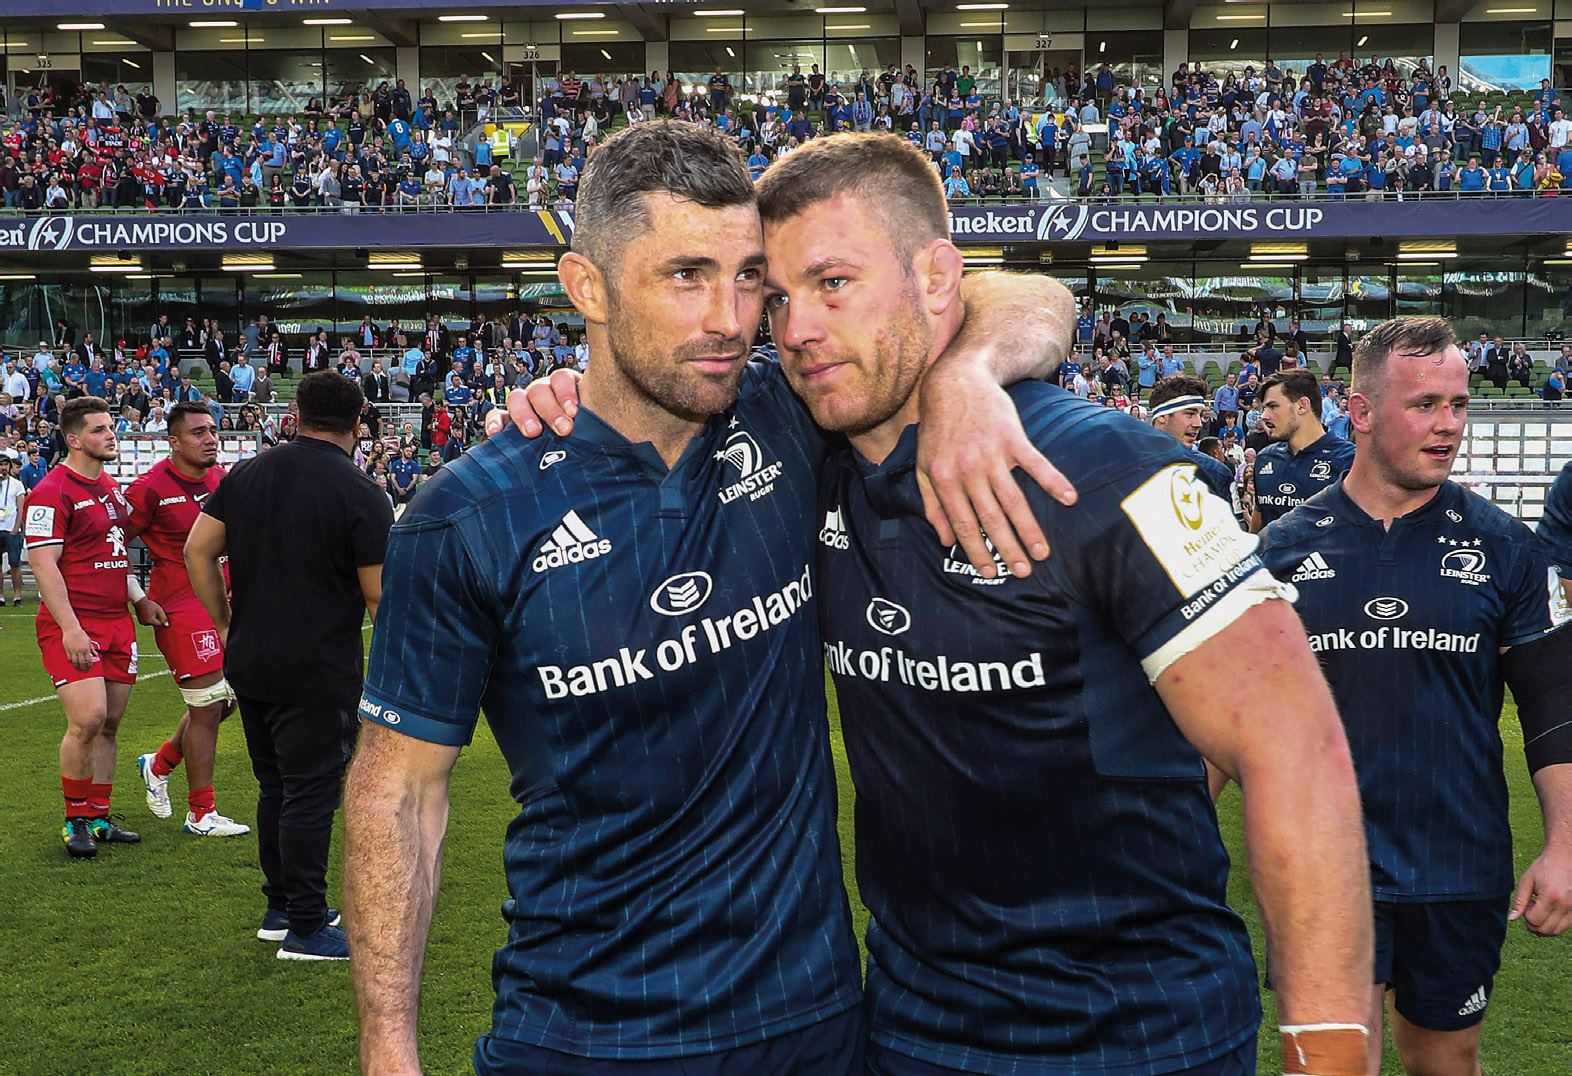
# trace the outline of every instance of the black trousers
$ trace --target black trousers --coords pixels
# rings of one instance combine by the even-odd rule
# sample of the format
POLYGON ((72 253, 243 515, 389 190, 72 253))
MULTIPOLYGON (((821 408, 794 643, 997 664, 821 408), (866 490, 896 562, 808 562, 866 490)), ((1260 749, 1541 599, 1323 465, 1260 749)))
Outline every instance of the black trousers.
POLYGON ((359 724, 353 709, 282 704, 240 696, 239 705, 253 771, 260 785, 257 815, 259 855, 264 876, 263 892, 269 909, 287 913, 292 931, 303 936, 317 932, 326 917, 326 876, 334 815, 340 801, 345 772, 355 746, 359 724))

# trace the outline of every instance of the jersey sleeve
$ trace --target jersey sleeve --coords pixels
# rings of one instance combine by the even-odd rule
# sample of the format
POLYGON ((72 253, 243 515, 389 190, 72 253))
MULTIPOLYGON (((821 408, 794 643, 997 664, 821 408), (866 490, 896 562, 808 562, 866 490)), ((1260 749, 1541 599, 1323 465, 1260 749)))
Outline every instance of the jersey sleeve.
POLYGON ((1562 577, 1572 579, 1572 463, 1568 463, 1563 469, 1551 487, 1547 497, 1537 534, 1552 563, 1556 565, 1562 577))
POLYGON ((1074 589, 1135 651, 1149 680, 1154 682, 1169 665, 1216 635, 1252 607, 1271 598, 1293 599, 1293 588, 1274 579, 1256 553, 1257 537, 1240 529, 1229 506, 1206 488, 1193 463, 1151 457, 1099 488, 1084 492, 1076 507, 1058 514, 1071 533, 1055 543, 1055 554, 1064 556, 1074 589))
POLYGON ((147 471, 137 477, 125 490, 125 496, 132 509, 130 529, 133 535, 142 533, 151 526, 158 499, 155 493, 150 489, 152 471, 147 471))
MULTIPOLYGON (((202 507, 202 513, 210 516, 220 522, 226 522, 227 503, 232 486, 231 476, 227 473, 217 485, 202 507)), ((240 473, 238 466, 235 473, 240 473)))
POLYGON ((361 716, 419 740, 452 746, 465 746, 471 741, 495 657, 499 618, 493 598, 479 587, 488 576, 475 566, 457 525, 444 520, 396 527, 389 540, 382 573, 383 592, 374 629, 368 669, 359 710, 361 716))
POLYGON ((368 481, 363 491, 358 489, 350 508, 350 539, 354 561, 357 567, 367 567, 385 563, 390 530, 394 522, 391 503, 384 493, 368 481))
POLYGON ((1505 647, 1523 645, 1572 623, 1572 608, 1568 604, 1558 571, 1539 543, 1525 542, 1517 546, 1518 555, 1509 582, 1503 623, 1498 634, 1498 645, 1505 647))
POLYGON ((25 545, 30 549, 64 543, 72 512, 70 500, 61 494, 61 487, 55 483, 48 487, 36 488, 28 498, 25 511, 24 534, 25 545))
POLYGON ((1268 571, 1281 580, 1286 582, 1298 566, 1302 559, 1295 555, 1294 537, 1287 521, 1289 517, 1285 517, 1266 526, 1259 534, 1258 555, 1268 571))

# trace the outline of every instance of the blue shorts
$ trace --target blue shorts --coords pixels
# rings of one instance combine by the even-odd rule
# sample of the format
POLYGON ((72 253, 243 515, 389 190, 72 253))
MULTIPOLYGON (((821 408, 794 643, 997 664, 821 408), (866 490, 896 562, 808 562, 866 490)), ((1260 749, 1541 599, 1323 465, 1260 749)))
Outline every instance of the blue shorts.
POLYGON ((1493 900, 1428 903, 1375 902, 1375 983, 1386 983, 1394 992, 1394 1007, 1406 1019, 1420 1027, 1441 1032, 1471 1028, 1483 1021, 1506 934, 1510 897, 1493 900))
POLYGON ((23 543, 23 535, 19 532, 8 532, 0 532, 0 551, 5 557, 5 565, 11 569, 20 570, 22 562, 21 558, 23 543))
POLYGON ((690 1057, 653 1060, 618 1060, 587 1058, 486 1035, 477 1042, 473 1060, 476 1076, 863 1076, 866 1030, 862 1006, 858 1007, 796 1031, 736 1049, 690 1057))
MULTIPOLYGON (((1243 1044, 1219 1057, 1193 1067, 1163 1073, 1163 1076, 1257 1076, 1257 1036, 1253 1034, 1243 1044)), ((956 1076, 957 1070, 917 1060, 870 1043, 868 1050, 867 1076, 956 1076)), ((1063 1071, 1056 1064, 1052 1071, 1063 1071)))

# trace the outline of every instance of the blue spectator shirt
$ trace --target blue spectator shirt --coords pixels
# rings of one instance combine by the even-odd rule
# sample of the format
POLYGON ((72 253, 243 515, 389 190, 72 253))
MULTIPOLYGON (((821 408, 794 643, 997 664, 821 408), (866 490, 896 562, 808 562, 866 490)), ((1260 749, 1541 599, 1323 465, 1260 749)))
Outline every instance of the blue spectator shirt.
POLYGON ((782 1035, 861 1004, 860 971, 842 879, 817 619, 813 505, 824 442, 774 366, 749 367, 736 406, 711 418, 670 470, 648 444, 632 444, 584 409, 572 437, 527 441, 511 428, 445 467, 416 497, 392 531, 361 715, 419 739, 456 746, 468 743, 482 710, 512 772, 511 791, 520 808, 505 841, 508 939, 494 961, 494 1036, 586 1057, 633 1060, 704 1055, 782 1035))
POLYGON ((1512 892, 1514 881, 1502 743, 1498 729, 1503 696, 1499 649, 1531 642, 1565 624, 1569 615, 1555 570, 1527 526, 1455 483, 1445 483, 1429 503, 1384 527, 1355 504, 1339 482, 1276 522, 1263 534, 1263 558, 1276 576, 1298 588, 1297 607, 1345 722, 1361 791, 1375 898, 1412 903, 1500 899, 1512 892))
POLYGON ((938 546, 925 522, 915 474, 915 427, 879 467, 846 449, 831 458, 821 482, 819 572, 825 656, 836 686, 857 802, 858 881, 869 911, 867 1001, 873 1042, 930 1065, 996 1076, 1054 1073, 1152 1074, 1192 1068, 1254 1036, 1260 1012, 1248 936, 1225 900, 1228 864, 1197 752, 1181 735, 1151 683, 1178 654, 1220 630, 1254 603, 1282 592, 1254 556, 1255 541, 1195 477, 1194 457, 1174 441, 1128 417, 1039 382, 1011 388, 1029 436, 1075 483, 1082 498, 1067 510, 1031 487, 1024 491, 1056 552, 1028 578, 982 579, 958 549, 938 546))

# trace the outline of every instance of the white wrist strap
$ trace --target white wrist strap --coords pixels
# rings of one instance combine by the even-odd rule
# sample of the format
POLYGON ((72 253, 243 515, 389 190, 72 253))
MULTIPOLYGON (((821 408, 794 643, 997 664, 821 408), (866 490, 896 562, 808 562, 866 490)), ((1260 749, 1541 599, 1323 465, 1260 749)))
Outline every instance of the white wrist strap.
POLYGON ((127 575, 127 591, 129 596, 129 600, 133 603, 139 602, 147 597, 146 592, 135 576, 127 575))

